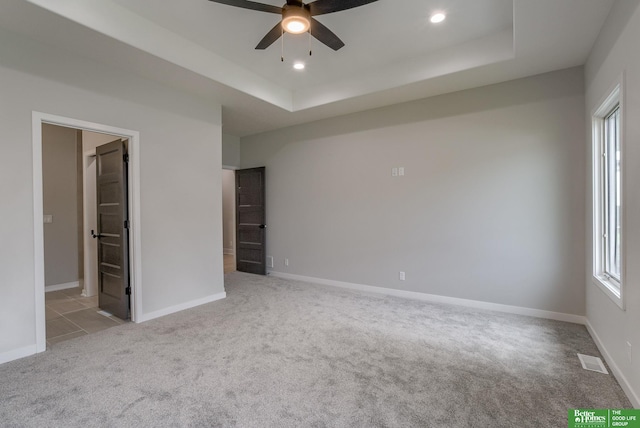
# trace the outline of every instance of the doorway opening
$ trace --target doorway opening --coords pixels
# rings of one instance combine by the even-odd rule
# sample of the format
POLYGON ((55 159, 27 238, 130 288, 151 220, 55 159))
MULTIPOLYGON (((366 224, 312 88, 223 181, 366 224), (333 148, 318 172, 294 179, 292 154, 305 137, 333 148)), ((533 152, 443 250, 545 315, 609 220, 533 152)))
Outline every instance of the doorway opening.
POLYGON ((120 207, 125 213, 125 231, 120 237, 123 249, 128 248, 123 254, 129 266, 130 319, 135 322, 141 311, 140 226, 139 171, 139 132, 37 112, 33 112, 32 121, 33 140, 34 236, 36 351, 46 351, 47 339, 59 336, 76 337, 101 328, 99 324, 119 323, 118 319, 110 317, 105 313, 96 318, 98 293, 102 303, 105 286, 97 287, 96 276, 107 277, 108 271, 98 267, 97 259, 91 259, 99 254, 104 258, 100 266, 114 267, 112 262, 103 257, 111 257, 114 234, 109 231, 111 212, 97 213, 101 206, 113 207, 113 201, 106 201, 114 193, 110 180, 104 197, 90 190, 96 187, 96 164, 106 173, 97 175, 98 181, 106 179, 112 164, 108 159, 113 150, 104 151, 108 140, 124 148, 125 140, 128 151, 127 163, 121 163, 121 175, 125 178, 120 207), (65 158, 54 153, 54 162, 49 157, 53 148, 45 145, 51 140, 43 134, 58 131, 77 136, 68 146, 68 150, 75 150, 72 161, 78 185, 65 195, 60 191, 66 186, 58 184, 56 189, 45 189, 50 183, 43 184, 43 178, 57 162, 63 162, 65 158), (64 227, 48 228, 45 240, 45 226, 66 226, 66 239, 56 241, 56 234, 65 234, 64 227), (104 217, 108 220, 91 228, 91 217, 104 217), (61 248, 73 249, 75 242, 76 250, 64 259, 61 248), (61 217, 45 210, 60 210, 61 217), (88 237, 90 229, 97 230, 98 234, 88 237), (97 204, 96 199, 103 199, 108 203, 97 204), (95 151, 105 158, 96 160, 95 151), (75 224, 70 224, 69 218, 75 218, 75 224), (64 216, 64 209, 71 215, 64 216), (100 226, 106 232, 101 235, 100 226), (56 318, 56 323, 47 322, 56 318), (45 300, 45 290, 49 291, 45 300))
POLYGON ((261 275, 267 275, 266 250, 266 243, 265 176, 265 167, 256 167, 258 168, 240 169, 235 172, 236 178, 236 235, 237 239, 236 252, 236 270, 243 272, 261 275))
POLYGON ((267 274, 266 240, 265 181, 265 168, 261 167, 245 169, 223 166, 222 173, 223 221, 223 236, 224 274, 235 271, 263 275, 267 274))
POLYGON ((96 150, 113 141, 122 141, 118 136, 43 123, 42 128, 42 145, 45 287, 45 309, 47 346, 119 325, 128 318, 128 310, 115 312, 105 304, 105 299, 99 291, 99 262, 98 240, 88 234, 90 230, 100 230, 97 226, 96 160, 96 150))

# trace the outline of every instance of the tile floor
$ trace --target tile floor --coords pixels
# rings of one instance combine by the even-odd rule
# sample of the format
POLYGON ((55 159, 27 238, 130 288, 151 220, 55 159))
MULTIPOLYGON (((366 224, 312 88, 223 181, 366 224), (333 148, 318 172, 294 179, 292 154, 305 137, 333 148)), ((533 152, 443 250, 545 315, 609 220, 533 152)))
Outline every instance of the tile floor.
MULTIPOLYGON (((126 322, 114 316, 107 317, 98 313, 98 297, 82 297, 80 287, 45 293, 46 325, 46 337, 48 346, 64 341, 119 325, 126 322)), ((224 273, 236 271, 234 255, 224 255, 224 273)))
POLYGON ((126 322, 114 316, 99 315, 98 296, 90 297, 82 297, 80 287, 45 293, 46 327, 47 346, 51 346, 60 342, 103 330, 126 322))

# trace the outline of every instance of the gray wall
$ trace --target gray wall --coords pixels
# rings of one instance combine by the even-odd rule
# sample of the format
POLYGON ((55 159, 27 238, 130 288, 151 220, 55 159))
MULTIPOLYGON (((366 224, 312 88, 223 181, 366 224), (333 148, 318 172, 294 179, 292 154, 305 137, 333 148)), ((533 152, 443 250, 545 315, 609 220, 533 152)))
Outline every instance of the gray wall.
POLYGON ((77 164, 77 132, 73 129, 45 124, 42 128, 42 160, 43 182, 43 208, 44 214, 53 215, 53 223, 44 225, 45 267, 45 282, 47 286, 79 281, 78 212, 78 187, 77 164))
POLYGON ((142 266, 142 315, 214 296, 223 291, 221 179, 221 107, 208 100, 200 99, 121 71, 108 65, 79 58, 67 52, 37 43, 0 29, 0 127, 3 133, 0 148, 0 243, 0 350, 0 361, 28 353, 35 349, 35 317, 32 134, 32 110, 139 131, 140 141, 141 223, 133 227, 140 227, 142 238, 140 259, 142 266))
MULTIPOLYGON (((626 222, 623 226, 623 243, 626 254, 623 267, 626 310, 621 309, 592 282, 592 229, 591 166, 586 180, 589 188, 586 207, 587 225, 586 283, 587 301, 586 312, 590 326, 608 355, 610 364, 618 375, 621 382, 633 396, 635 406, 640 406, 640 372, 638 368, 640 364, 640 265, 640 197, 636 187, 640 180, 640 105, 640 51, 637 44, 640 39, 640 0, 635 0, 616 1, 586 65, 586 108, 587 126, 590 132, 591 114, 616 83, 621 74, 625 73, 623 116, 624 120, 622 137, 625 151, 623 179, 626 222), (627 343, 632 345, 630 354, 627 343)), ((591 164, 591 138, 586 140, 587 158, 591 164)))
POLYGON ((241 140, 242 167, 266 166, 267 253, 275 258, 274 270, 297 275, 574 314, 584 314, 584 256, 585 123, 582 67, 422 100, 248 137, 241 140), (405 167, 405 177, 391 177, 393 167, 405 167), (406 281, 399 281, 398 271, 406 271, 406 281))
POLYGON ((98 146, 111 142, 119 138, 119 137, 113 135, 100 133, 89 131, 82 131, 83 152, 90 152, 98 146))
POLYGON ((229 134, 222 134, 222 165, 227 166, 235 167, 239 167, 241 163, 240 154, 240 138, 229 134))

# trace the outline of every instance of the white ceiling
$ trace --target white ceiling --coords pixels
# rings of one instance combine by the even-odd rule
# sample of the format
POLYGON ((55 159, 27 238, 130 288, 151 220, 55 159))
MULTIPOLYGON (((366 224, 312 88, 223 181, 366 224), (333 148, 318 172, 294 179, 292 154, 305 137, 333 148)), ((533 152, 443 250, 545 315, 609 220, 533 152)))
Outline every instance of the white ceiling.
MULTIPOLYGON (((282 46, 280 40, 264 51, 254 50, 255 44, 280 20, 278 15, 238 8, 203 0, 1 0, 0 26, 101 61, 108 62, 141 75, 223 103, 223 132, 243 136, 291 125, 579 65, 584 63, 614 0, 381 0, 358 8, 316 17, 343 40, 347 46, 336 52, 312 39, 313 56, 309 57, 309 35, 286 35, 284 41, 284 62, 280 61, 282 46), (447 21, 436 26, 428 21, 429 15, 436 10, 447 11, 447 21), (293 70, 292 63, 298 60, 306 62, 307 68, 302 72, 293 70)), ((268 4, 281 6, 284 0, 264 0, 268 4)))

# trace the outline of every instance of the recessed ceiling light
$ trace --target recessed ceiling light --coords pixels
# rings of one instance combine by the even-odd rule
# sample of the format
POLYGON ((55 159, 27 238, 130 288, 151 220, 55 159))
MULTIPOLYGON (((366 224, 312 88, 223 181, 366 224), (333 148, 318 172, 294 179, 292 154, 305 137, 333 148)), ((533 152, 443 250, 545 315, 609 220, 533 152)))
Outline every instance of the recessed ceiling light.
POLYGON ((429 20, 433 23, 439 23, 445 20, 446 16, 444 13, 440 12, 432 14, 429 20))
POLYGON ((303 70, 305 68, 305 64, 301 62, 297 62, 292 66, 297 70, 303 70))

